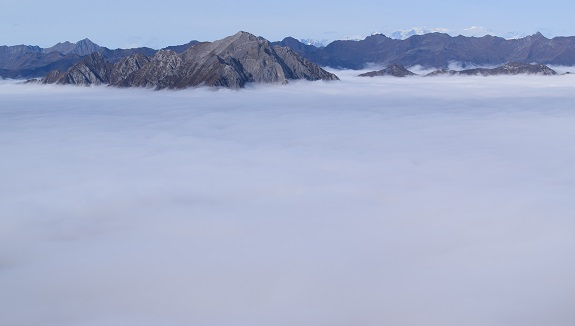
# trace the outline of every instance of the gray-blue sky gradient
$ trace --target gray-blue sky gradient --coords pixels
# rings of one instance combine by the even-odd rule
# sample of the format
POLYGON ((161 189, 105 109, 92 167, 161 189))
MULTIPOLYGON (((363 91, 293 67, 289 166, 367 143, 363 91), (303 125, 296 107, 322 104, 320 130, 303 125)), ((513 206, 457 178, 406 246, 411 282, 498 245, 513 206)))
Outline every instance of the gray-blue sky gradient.
POLYGON ((368 35, 372 32, 390 33, 396 30, 415 26, 442 27, 452 30, 460 30, 473 26, 483 26, 497 33, 503 34, 509 32, 533 33, 539 30, 548 36, 563 35, 575 35, 575 25, 571 23, 575 5, 572 1, 562 0, 546 1, 543 6, 532 6, 523 1, 488 1, 474 2, 448 1, 439 2, 412 0, 407 6, 404 2, 360 1, 342 4, 324 0, 314 1, 295 0, 287 2, 278 2, 257 0, 205 2, 173 0, 161 1, 134 0, 118 1, 105 0, 92 2, 81 2, 69 0, 46 1, 30 0, 12 1, 2 0, 0 15, 0 45, 31 44, 47 47, 64 40, 76 41, 87 37, 100 44, 110 47, 144 46, 159 47, 185 43, 193 39, 211 41, 244 30, 274 40, 279 40, 286 36, 293 36, 297 38, 335 39, 368 35))

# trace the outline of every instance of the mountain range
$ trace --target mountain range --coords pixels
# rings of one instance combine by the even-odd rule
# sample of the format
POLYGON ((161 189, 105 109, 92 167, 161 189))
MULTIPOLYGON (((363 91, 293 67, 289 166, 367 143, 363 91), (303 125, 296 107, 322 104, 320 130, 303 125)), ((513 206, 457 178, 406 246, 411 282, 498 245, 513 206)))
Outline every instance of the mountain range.
POLYGON ((453 62, 469 65, 481 66, 488 65, 492 66, 505 64, 511 62, 535 63, 570 66, 575 65, 575 37, 558 37, 551 39, 545 37, 540 33, 517 39, 507 39, 491 36, 478 37, 452 36, 442 33, 432 33, 421 35, 414 35, 404 40, 393 39, 381 34, 371 35, 360 41, 351 41, 345 40, 335 41, 322 48, 306 45, 289 36, 276 44, 289 47, 305 58, 322 66, 350 69, 363 69, 369 64, 374 64, 386 66, 393 64, 400 64, 404 66, 412 66, 419 65, 426 68, 446 68, 453 62))
MULTIPOLYGON (((144 47, 128 49, 111 49, 95 44, 87 38, 76 43, 66 42, 60 43, 48 48, 42 48, 38 46, 21 45, 11 46, 0 46, 0 77, 5 78, 23 79, 30 78, 41 77, 53 70, 65 70, 69 68, 86 56, 96 52, 100 53, 104 56, 111 62, 116 62, 127 56, 135 53, 139 53, 145 55, 154 55, 158 50, 144 47)), ((174 51, 180 53, 199 41, 191 41, 190 43, 166 48, 174 51)))
POLYGON ((39 82, 51 84, 73 84, 80 85, 105 84, 121 87, 145 87, 159 89, 167 88, 176 89, 199 86, 212 86, 234 88, 242 88, 248 83, 286 83, 290 80, 304 79, 309 80, 338 80, 337 76, 322 69, 315 64, 303 58, 287 47, 273 46, 269 41, 246 32, 241 32, 214 42, 203 42, 195 44, 179 54, 172 49, 163 49, 150 56, 139 53, 133 53, 114 63, 107 60, 106 56, 98 51, 89 55, 65 71, 53 70, 39 82))
POLYGON ((499 36, 508 39, 514 39, 526 37, 528 34, 523 32, 513 31, 497 34, 488 28, 481 26, 472 26, 467 28, 456 30, 440 27, 431 28, 423 27, 415 27, 408 29, 399 30, 389 33, 389 38, 404 40, 414 35, 421 35, 438 32, 456 36, 461 35, 468 37, 482 37, 488 35, 499 36))
POLYGON ((127 86, 131 85, 176 88, 192 86, 199 84, 241 87, 249 82, 281 82, 297 78, 316 79, 334 79, 318 66, 349 69, 362 69, 371 64, 386 66, 417 66, 445 70, 454 62, 460 63, 464 66, 499 66, 514 62, 574 66, 575 62, 575 37, 556 37, 550 40, 539 33, 516 39, 507 39, 491 36, 477 37, 453 36, 443 33, 430 33, 422 35, 413 35, 404 40, 394 39, 381 34, 375 34, 358 41, 346 40, 334 41, 324 47, 319 47, 288 37, 279 42, 271 42, 242 31, 234 36, 234 47, 246 49, 250 46, 239 44, 245 42, 258 47, 245 52, 250 54, 250 60, 265 60, 256 64, 228 49, 218 54, 207 63, 208 57, 202 53, 212 46, 216 46, 213 50, 223 50, 213 44, 222 44, 223 40, 212 42, 191 42, 158 50, 144 47, 128 49, 110 49, 96 44, 87 39, 75 43, 67 42, 59 43, 49 48, 28 45, 0 46, 0 78, 42 78, 43 82, 72 83, 100 83, 127 86), (87 75, 83 82, 78 73, 86 69, 87 75), (154 80, 154 76, 163 78, 161 82, 154 80), (194 78, 185 75, 195 73, 194 78), (170 71, 159 71, 165 68, 170 71))
POLYGON ((389 38, 395 39, 404 40, 412 36, 417 35, 422 35, 439 32, 440 33, 447 33, 449 30, 445 28, 436 28, 416 27, 412 27, 414 28, 395 31, 389 34, 389 38))

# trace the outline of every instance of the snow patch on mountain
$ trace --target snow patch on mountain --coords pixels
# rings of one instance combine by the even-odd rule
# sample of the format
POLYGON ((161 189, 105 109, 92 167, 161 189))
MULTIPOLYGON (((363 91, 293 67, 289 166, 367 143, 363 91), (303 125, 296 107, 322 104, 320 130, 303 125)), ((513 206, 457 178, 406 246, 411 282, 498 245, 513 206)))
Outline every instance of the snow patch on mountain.
POLYGON ((400 30, 393 32, 389 35, 390 38, 395 39, 404 40, 412 36, 417 35, 421 35, 438 32, 439 33, 448 33, 450 29, 440 27, 436 28, 418 27, 412 27, 414 28, 400 30))
POLYGON ((528 36, 528 34, 526 33, 515 31, 511 32, 508 32, 502 35, 502 37, 509 40, 512 39, 519 39, 528 36))
POLYGON ((468 37, 482 37, 488 35, 494 35, 495 33, 491 29, 481 26, 470 26, 472 27, 465 28, 458 34, 468 37))
POLYGON ((529 35, 528 33, 518 31, 502 32, 497 32, 487 27, 481 26, 473 26, 461 29, 450 29, 442 27, 429 28, 425 27, 414 27, 407 29, 397 30, 389 34, 389 37, 393 39, 404 40, 415 35, 422 35, 432 33, 445 33, 454 36, 462 35, 468 37, 482 37, 487 35, 498 36, 507 39, 517 39, 525 37, 529 35))
POLYGON ((312 45, 316 47, 324 47, 331 42, 330 40, 326 39, 321 39, 321 40, 310 38, 303 38, 305 39, 300 39, 300 42, 305 44, 308 45, 312 45))

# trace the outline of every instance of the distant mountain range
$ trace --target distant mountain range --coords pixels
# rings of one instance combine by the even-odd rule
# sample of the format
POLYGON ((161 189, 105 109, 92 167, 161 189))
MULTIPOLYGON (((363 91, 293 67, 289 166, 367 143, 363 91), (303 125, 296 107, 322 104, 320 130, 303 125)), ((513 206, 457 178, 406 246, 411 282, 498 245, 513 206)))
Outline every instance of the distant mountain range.
POLYGON ((330 41, 326 39, 322 39, 320 40, 309 38, 305 38, 307 39, 300 39, 300 42, 307 45, 312 45, 316 47, 324 47, 330 43, 330 41))
MULTIPOLYGON (((149 48, 117 49, 113 50, 96 44, 87 39, 75 43, 65 42, 46 48, 25 45, 9 46, 0 46, 0 78, 43 78, 44 82, 73 83, 83 83, 77 77, 81 67, 98 67, 103 69, 100 83, 108 83, 120 86, 130 85, 178 88, 184 86, 196 85, 196 81, 189 80, 184 83, 185 75, 193 71, 202 83, 216 85, 227 84, 231 87, 242 86, 249 81, 277 81, 301 78, 312 79, 332 79, 317 66, 350 69, 362 69, 371 64, 384 66, 399 65, 407 67, 419 65, 425 68, 446 69, 454 62, 467 66, 499 66, 514 62, 571 66, 575 65, 575 37, 557 37, 550 40, 539 33, 513 40, 490 36, 479 37, 451 36, 444 33, 430 33, 422 35, 413 35, 404 40, 394 39, 381 34, 374 34, 360 41, 342 40, 332 42, 324 47, 309 40, 302 41, 289 37, 279 42, 271 42, 244 32, 236 35, 244 35, 233 42, 239 48, 241 41, 259 45, 262 51, 268 51, 266 55, 253 55, 251 59, 272 63, 276 77, 260 78, 259 71, 246 68, 247 61, 233 53, 220 53, 221 62, 206 64, 204 56, 194 53, 206 48, 206 44, 217 44, 222 41, 210 42, 193 41, 182 45, 172 46, 159 50, 149 48), (177 65, 173 73, 179 76, 166 79, 162 82, 153 81, 151 67, 157 65, 156 72, 162 64, 157 62, 164 62, 167 68, 177 65), (210 67, 214 76, 207 76, 205 71, 199 72, 198 67, 210 67), (123 62, 125 71, 119 71, 119 62, 123 62), (126 71, 135 74, 128 79, 126 71), (233 71, 232 75, 221 74, 233 71)), ((99 82, 90 76, 90 84, 99 82)))
MULTIPOLYGON (((0 77, 5 78, 23 79, 30 78, 41 77, 53 70, 65 70, 69 68, 86 56, 96 52, 102 54, 110 62, 114 63, 131 54, 138 53, 145 55, 154 55, 158 50, 144 47, 129 49, 111 49, 95 44, 87 38, 76 43, 66 42, 60 43, 48 48, 42 48, 38 46, 21 45, 11 46, 0 46, 0 77)), ((180 53, 184 51, 199 41, 192 41, 183 45, 167 47, 167 49, 180 53)))
POLYGON ((421 35, 433 33, 445 33, 454 36, 462 35, 468 37, 482 37, 487 35, 498 36, 507 39, 518 39, 527 36, 529 34, 515 31, 498 34, 488 28, 481 26, 472 26, 459 30, 453 30, 446 28, 438 27, 434 28, 420 27, 415 27, 408 29, 399 30, 389 33, 389 38, 395 39, 404 40, 414 35, 421 35))
POLYGON ((494 66, 514 62, 535 63, 570 66, 575 65, 575 37, 557 37, 549 40, 539 33, 522 38, 507 40, 503 38, 490 36, 478 37, 451 36, 443 33, 432 33, 421 35, 414 35, 404 40, 393 39, 381 34, 376 34, 359 41, 335 41, 322 48, 306 45, 293 38, 289 37, 275 44, 289 47, 307 59, 320 65, 336 68, 357 69, 363 69, 369 64, 374 64, 386 66, 393 64, 400 64, 404 66, 413 66, 418 65, 428 68, 447 68, 450 63, 456 62, 465 65, 481 66, 486 65, 494 66))
POLYGON ((389 37, 393 39, 404 40, 412 36, 417 35, 423 35, 433 33, 447 33, 449 30, 445 28, 434 28, 418 27, 414 27, 410 29, 400 30, 396 31, 389 34, 389 37))

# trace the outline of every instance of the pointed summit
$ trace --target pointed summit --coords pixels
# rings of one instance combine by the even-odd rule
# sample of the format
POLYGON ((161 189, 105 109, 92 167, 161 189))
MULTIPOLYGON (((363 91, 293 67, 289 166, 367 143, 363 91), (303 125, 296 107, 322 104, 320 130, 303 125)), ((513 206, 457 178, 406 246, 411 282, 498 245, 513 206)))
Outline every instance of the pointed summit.
POLYGON ((244 31, 240 31, 235 34, 229 37, 235 38, 233 37, 242 38, 258 38, 258 37, 251 33, 244 31))
POLYGON ((267 44, 269 47, 269 42, 261 37, 259 37, 247 32, 241 31, 235 34, 213 42, 203 42, 189 49, 182 54, 186 58, 192 55, 198 58, 209 57, 215 55, 220 55, 224 53, 227 55, 231 53, 235 53, 252 45, 256 43, 260 45, 267 44))
POLYGON ((538 31, 538 32, 532 35, 531 37, 535 39, 543 39, 547 40, 547 39, 542 33, 538 31))
POLYGON ((66 42, 60 42, 53 46, 48 48, 43 49, 42 52, 44 53, 59 52, 63 54, 67 54, 75 48, 75 44, 68 41, 64 41, 66 42))
POLYGON ((75 44, 74 50, 73 48, 69 53, 76 54, 82 56, 88 55, 98 51, 102 48, 87 38, 84 39, 79 41, 75 44))
POLYGON ((416 75, 414 73, 406 69, 403 65, 397 64, 393 64, 382 70, 377 71, 373 71, 366 73, 358 75, 360 77, 367 77, 386 76, 401 77, 412 76, 416 75))
POLYGON ((253 34, 243 31, 241 31, 233 35, 217 41, 212 42, 213 46, 220 47, 225 44, 226 46, 235 43, 253 42, 256 41, 265 40, 262 38, 258 37, 253 34))
POLYGON ((42 53, 59 52, 65 55, 70 54, 75 54, 81 56, 85 56, 98 51, 102 48, 87 38, 86 39, 81 40, 76 43, 72 43, 68 41, 61 43, 59 43, 49 48, 43 49, 42 53))

